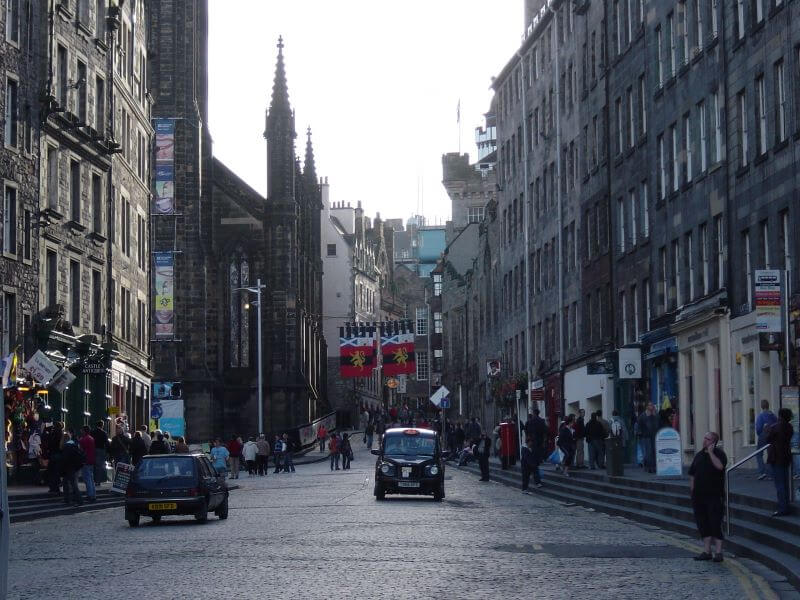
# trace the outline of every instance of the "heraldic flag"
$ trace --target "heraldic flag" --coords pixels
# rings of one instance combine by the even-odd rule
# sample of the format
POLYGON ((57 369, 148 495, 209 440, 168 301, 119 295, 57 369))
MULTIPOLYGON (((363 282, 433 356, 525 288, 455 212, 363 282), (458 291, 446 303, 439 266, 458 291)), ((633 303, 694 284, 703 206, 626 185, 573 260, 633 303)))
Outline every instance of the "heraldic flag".
POLYGON ((374 335, 374 328, 357 324, 353 326, 340 327, 340 374, 341 378, 367 377, 371 375, 375 365, 376 357, 374 335))
POLYGON ((416 368, 414 346, 414 336, 411 321, 393 321, 381 324, 382 373, 385 377, 391 376, 416 373, 416 368))

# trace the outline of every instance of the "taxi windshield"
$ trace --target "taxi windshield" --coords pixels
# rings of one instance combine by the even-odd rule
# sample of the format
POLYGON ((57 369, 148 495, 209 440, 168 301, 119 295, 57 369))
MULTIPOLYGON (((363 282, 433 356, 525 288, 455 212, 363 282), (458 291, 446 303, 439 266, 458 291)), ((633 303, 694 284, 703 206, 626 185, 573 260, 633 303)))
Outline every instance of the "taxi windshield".
POLYGON ((403 435, 386 436, 384 444, 384 454, 398 456, 433 456, 435 448, 435 438, 416 435, 403 435))

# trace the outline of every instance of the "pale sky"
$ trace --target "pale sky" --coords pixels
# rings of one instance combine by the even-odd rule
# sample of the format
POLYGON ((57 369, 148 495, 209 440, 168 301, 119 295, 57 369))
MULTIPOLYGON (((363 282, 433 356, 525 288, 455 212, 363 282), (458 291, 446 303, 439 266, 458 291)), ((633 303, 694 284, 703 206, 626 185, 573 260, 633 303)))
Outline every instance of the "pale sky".
POLYGON ((302 158, 305 152, 306 128, 311 125, 318 175, 329 178, 332 201, 361 201, 367 215, 406 219, 421 210, 430 222, 443 222, 450 217, 450 203, 442 185, 441 154, 458 151, 457 104, 461 101, 461 149, 475 162, 474 127, 481 125, 491 97, 490 84, 521 43, 524 0, 407 0, 399 3, 386 0, 210 0, 209 76, 210 126, 215 155, 261 194, 266 191, 264 117, 271 95, 279 34, 284 37, 284 52, 291 105, 296 110, 297 149, 302 158))

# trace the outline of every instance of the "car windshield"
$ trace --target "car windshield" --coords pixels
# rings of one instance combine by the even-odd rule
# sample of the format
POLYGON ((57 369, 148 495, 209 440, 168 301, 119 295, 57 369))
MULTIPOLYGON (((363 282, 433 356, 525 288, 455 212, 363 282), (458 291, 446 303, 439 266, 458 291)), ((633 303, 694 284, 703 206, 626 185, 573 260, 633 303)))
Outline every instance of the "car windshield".
POLYGON ((192 477, 194 473, 193 458, 188 456, 178 457, 173 457, 166 456, 155 458, 145 458, 136 470, 136 475, 139 480, 147 480, 178 477, 192 477))
POLYGON ((417 456, 421 455, 428 456, 433 456, 435 448, 435 438, 416 435, 402 434, 404 435, 386 436, 384 444, 384 454, 399 456, 417 456))

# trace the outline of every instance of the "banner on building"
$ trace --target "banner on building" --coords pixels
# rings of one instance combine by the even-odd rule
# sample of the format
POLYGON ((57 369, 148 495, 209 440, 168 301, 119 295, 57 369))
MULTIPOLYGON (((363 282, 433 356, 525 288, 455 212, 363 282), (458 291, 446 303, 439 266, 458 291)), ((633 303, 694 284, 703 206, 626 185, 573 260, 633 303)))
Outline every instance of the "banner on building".
POLYGON ((414 346, 414 334, 411 321, 389 321, 380 324, 381 335, 382 375, 390 377, 405 374, 416 374, 416 366, 414 346))
POLYGON ((170 433, 170 437, 185 436, 186 434, 184 410, 184 402, 182 399, 178 400, 169 400, 165 399, 160 401, 161 415, 158 419, 160 429, 170 433))
POLYGON ((356 323, 351 326, 350 324, 340 328, 340 376, 344 378, 369 377, 376 365, 376 352, 375 327, 364 323, 356 323))
POLYGON ((782 331, 781 305, 781 272, 777 270, 755 270, 755 294, 756 330, 760 332, 769 332, 776 333, 782 331))
POLYGON ((155 119, 155 213, 160 214, 175 214, 175 207, 174 149, 175 141, 175 120, 165 118, 155 119))
POLYGON ((155 270, 154 281, 155 289, 155 337, 161 339, 174 337, 175 331, 173 298, 174 276, 174 254, 170 252, 158 252, 154 254, 155 270))
POLYGON ((0 358, 0 388, 12 387, 16 384, 18 363, 17 350, 16 350, 4 358, 0 358))

